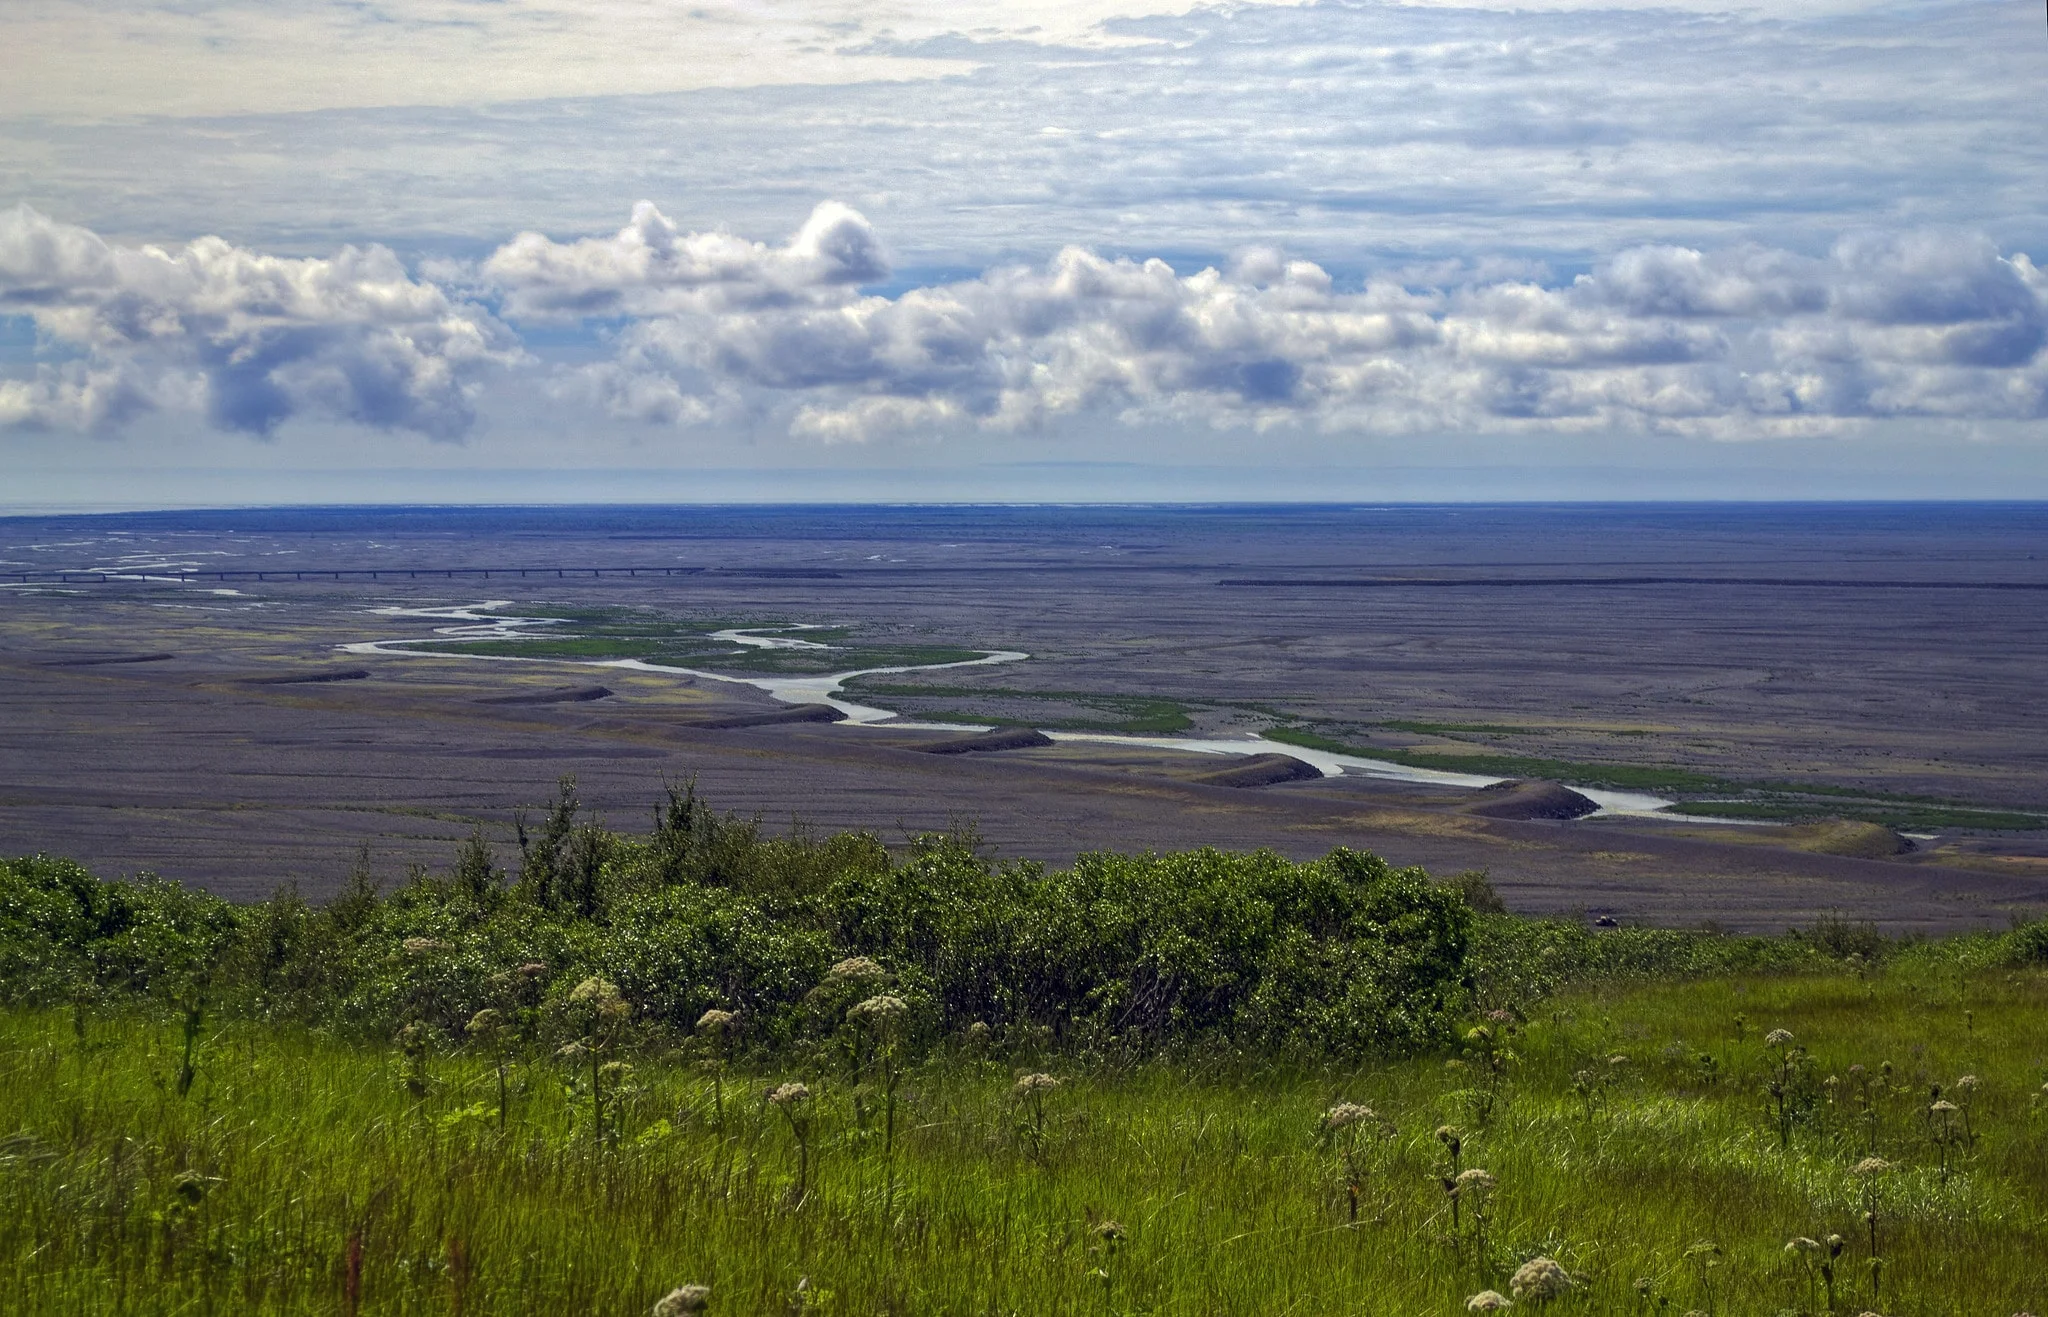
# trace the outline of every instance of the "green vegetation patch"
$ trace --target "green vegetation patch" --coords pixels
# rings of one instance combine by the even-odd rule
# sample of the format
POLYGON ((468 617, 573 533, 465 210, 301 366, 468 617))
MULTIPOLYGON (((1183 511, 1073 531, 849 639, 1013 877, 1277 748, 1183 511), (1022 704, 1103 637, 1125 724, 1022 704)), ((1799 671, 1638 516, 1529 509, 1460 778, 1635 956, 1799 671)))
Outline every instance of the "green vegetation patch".
POLYGON ((967 709, 939 712, 920 709, 915 716, 935 720, 1030 726, 1069 730, 1098 731, 1126 735, 1173 735, 1193 727, 1189 706, 1181 701, 1159 697, 1104 694, 1089 692, 1027 690, 1015 688, 924 684, 862 679, 848 684, 864 698, 908 698, 967 702, 967 709), (1092 719, 1054 713, 1034 720, 978 711, 974 704, 991 700, 1023 700, 1074 705, 1115 715, 1108 719, 1092 719))
POLYGON ((1741 792, 1743 799, 1681 800, 1670 807, 1671 813, 1746 819, 1802 821, 1834 817, 1909 829, 1962 828, 2032 830, 2048 826, 2048 817, 2018 811, 1986 809, 1935 798, 1820 785, 1741 781, 1674 767, 1614 764, 1503 754, 1488 750, 1457 747, 1421 751, 1357 745, 1297 726, 1276 726, 1263 734, 1275 741, 1409 766, 1512 778, 1539 778, 1577 785, 1699 796, 1731 796, 1741 792))
POLYGON ((1847 804, 1837 801, 1745 800, 1693 800, 1674 803, 1667 812, 1692 816, 1795 822, 1842 816, 1905 830, 1932 830, 1954 828, 2005 830, 2033 830, 2048 827, 2048 818, 2014 811, 1981 810, 1964 807, 1895 806, 1880 804, 1847 804))
POLYGON ((866 836, 771 839, 684 796, 670 800, 653 835, 623 838, 588 825, 567 795, 526 831, 519 878, 505 882, 481 842, 386 897, 364 879, 319 911, 288 897, 237 907, 165 882, 100 882, 70 863, 39 857, 0 865, 0 1310, 24 1312, 479 1313, 983 1313, 1230 1315, 1464 1314, 1488 1290, 1558 1314, 2037 1312, 2048 1233, 2041 1057, 2048 1054, 2048 926, 1917 944, 1838 922, 1784 938, 1585 926, 1472 913, 1488 894, 1477 874, 1447 886, 1347 851, 1305 865, 1262 855, 1090 856, 1063 872, 987 862, 967 838, 929 838, 895 856, 866 836))
POLYGON ((1388 728, 1422 734, 1550 735, 1555 729, 1536 728, 1501 724, 1429 722, 1394 720, 1380 724, 1388 728))
POLYGON ((1651 791, 1724 791, 1740 785, 1721 778, 1675 768, 1572 761, 1453 748, 1429 752, 1356 745, 1298 727, 1271 727, 1264 735, 1273 740, 1320 750, 1382 760, 1409 766, 1505 777, 1542 778, 1579 784, 1651 791))
POLYGON ((967 662, 985 657, 985 652, 956 646, 848 643, 856 633, 849 627, 797 627, 786 622, 751 619, 671 619, 660 614, 626 609, 543 608, 573 633, 536 628, 530 635, 502 639, 421 641, 408 646, 419 651, 489 657, 591 661, 634 659, 659 665, 738 673, 770 675, 819 675, 862 668, 911 667, 967 662), (826 648, 779 648, 739 645, 712 638, 712 632, 732 629, 782 633, 826 648))
POLYGON ((971 1024, 1037 1031, 1068 1044, 1150 1050, 1206 1040, 1316 1055, 1410 1050, 1447 1040, 1457 1007, 1470 912, 1463 895, 1368 855, 1342 850, 1305 865, 1268 852, 1084 857, 1068 870, 989 862, 961 838, 925 838, 900 857, 866 834, 769 839, 748 822, 715 816, 687 793, 672 794, 651 837, 623 837, 588 823, 569 785, 530 831, 522 820, 518 879, 497 872, 482 838, 473 838, 448 876, 420 875, 389 899, 376 896, 363 875, 343 898, 317 912, 288 897, 245 908, 167 882, 101 882, 64 861, 30 859, 0 869, 0 981, 8 1000, 45 1002, 163 992, 379 1038, 412 1023, 454 1036, 478 1009, 534 1009, 593 973, 622 985, 646 1026, 685 1036, 706 1008, 743 1011, 751 1045, 778 1050, 804 1037, 832 964, 855 955, 884 959, 915 1014, 918 1043, 971 1024))

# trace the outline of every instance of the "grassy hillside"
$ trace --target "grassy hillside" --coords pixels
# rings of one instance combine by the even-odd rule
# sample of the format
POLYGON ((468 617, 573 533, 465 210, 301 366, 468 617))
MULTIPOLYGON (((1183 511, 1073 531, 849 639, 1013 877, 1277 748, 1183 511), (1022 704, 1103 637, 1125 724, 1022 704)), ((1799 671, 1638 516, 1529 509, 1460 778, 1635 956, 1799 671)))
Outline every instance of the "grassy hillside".
POLYGON ((1444 1057, 1271 1070, 1244 1056, 1124 1066, 965 1036, 911 1064, 857 1031, 840 1056, 725 1064, 713 1039, 602 1063, 596 1104, 582 1058, 482 1038, 415 1054, 246 1021, 201 1029, 190 1091, 178 1094, 181 1029, 136 1011, 0 1015, 0 1093, 9 1132, 0 1155, 0 1309, 23 1312, 646 1312, 675 1286, 706 1283, 720 1312, 1453 1313, 1539 1255, 1556 1259, 1575 1281, 1554 1312, 1823 1312, 1829 1235, 1846 1241, 1832 1265, 1837 1313, 2010 1313, 2042 1304, 2048 1155, 2036 1092, 2048 1043, 2048 986, 2038 972, 1959 977, 1909 970, 1576 990, 1444 1057), (766 1096, 787 1082, 807 1085, 809 1098, 779 1105, 766 1096), (1477 1168, 1491 1178, 1447 1194, 1442 1180, 1477 1168), (1019 1094, 1019 1074, 1050 1073, 1059 1086, 1019 1094), (1784 1124, 1768 1085, 1790 1076, 1784 1124), (1930 1117, 1936 1084, 1961 1111, 1930 1117), (1332 1128, 1344 1102, 1373 1112, 1332 1128), (1785 1251, 1800 1236, 1823 1242, 1817 1254, 1785 1251), (1857 1176, 1868 1155, 1892 1169, 1857 1176))
POLYGON ((647 1313, 680 1286, 707 1285, 711 1313, 1453 1314, 1487 1291, 1553 1313, 2015 1313, 2048 1303, 2048 928, 1914 944, 1839 925, 1776 939, 1542 923, 1496 913, 1475 875, 1444 884, 1346 851, 1303 865, 1268 856, 1090 857, 1065 872, 989 863, 966 838, 931 838, 897 854, 864 837, 772 839, 677 794, 645 838, 590 827, 567 794, 526 832, 519 874, 497 874, 482 846, 384 896, 365 883, 320 911, 289 898, 234 908, 167 884, 103 882, 51 859, 0 866, 0 1312, 647 1313))

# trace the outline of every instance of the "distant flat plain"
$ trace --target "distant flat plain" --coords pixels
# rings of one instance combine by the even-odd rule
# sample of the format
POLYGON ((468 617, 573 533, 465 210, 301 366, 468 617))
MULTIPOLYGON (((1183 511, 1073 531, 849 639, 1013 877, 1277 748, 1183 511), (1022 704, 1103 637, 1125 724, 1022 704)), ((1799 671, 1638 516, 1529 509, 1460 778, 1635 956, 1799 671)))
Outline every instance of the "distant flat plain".
POLYGON ((947 733, 760 721, 783 708, 747 685, 568 664, 341 652, 354 641, 432 637, 436 621, 375 611, 509 601, 508 613, 567 612, 669 626, 822 626, 855 653, 950 647, 1028 652, 1022 663, 891 675, 847 692, 921 720, 1299 736, 1455 769, 1513 762, 1652 772, 1752 801, 1782 786, 1841 799, 1841 811, 2048 810, 2048 508, 2039 505, 1507 507, 330 509, 0 519, 0 851, 68 853, 107 873, 147 869, 247 897, 292 880, 314 898, 334 889, 364 843, 384 876, 448 862, 455 840, 481 822, 509 864, 512 811, 542 804, 565 772, 614 826, 637 826, 668 780, 693 777, 712 804, 787 825, 905 834, 972 822, 999 854, 1060 862, 1087 848, 1274 847, 1302 856, 1349 844, 1441 871, 1484 867, 1515 909, 1772 929, 1830 914, 1927 930, 1990 923, 2048 906, 2048 837, 1967 827, 1941 812, 1897 855, 1870 837, 1670 819, 1501 820, 1468 814, 1472 794, 1352 777, 1238 789, 1194 781, 1214 760, 1126 746, 1074 746, 939 756, 924 751, 947 733), (599 684, 603 698, 505 703, 599 684))

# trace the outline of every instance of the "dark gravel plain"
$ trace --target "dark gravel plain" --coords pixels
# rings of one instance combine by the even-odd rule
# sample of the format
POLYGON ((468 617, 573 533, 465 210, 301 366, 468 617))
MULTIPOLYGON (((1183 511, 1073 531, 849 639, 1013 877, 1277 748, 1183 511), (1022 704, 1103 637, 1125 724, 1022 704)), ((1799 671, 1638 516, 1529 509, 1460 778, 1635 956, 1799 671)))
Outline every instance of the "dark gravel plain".
MULTIPOLYGON (((675 616, 853 625, 863 641, 1027 650, 1029 662, 891 679, 973 689, 1173 699, 1206 734, 1258 730, 1281 714, 1359 744, 1641 764, 2030 809, 2048 806, 2048 508, 1874 507, 327 510, 0 519, 0 851, 68 853, 107 873, 149 869, 246 897, 292 880, 314 898, 334 888, 364 843, 382 874, 445 861, 476 821, 506 840, 513 809, 541 804, 566 772, 614 826, 639 827, 667 779, 695 776, 709 800, 779 826, 866 827, 888 838, 972 821, 1000 854, 1061 862, 1082 849, 1268 845, 1302 856, 1349 844, 1440 870, 1487 868, 1513 908, 1772 930, 1832 913, 1901 928, 1975 927, 2048 906, 2048 844, 2035 835, 1944 833, 1891 860, 1811 853, 1768 832, 1635 820, 1522 821, 1473 816, 1470 794, 1346 778, 1241 787, 1196 781, 1221 765, 1191 756, 1053 747, 942 755, 921 752, 921 734, 816 724, 738 725, 781 708, 748 687, 587 667, 342 654, 341 643, 429 634, 433 623, 371 610, 513 600, 517 610, 644 606, 675 616), (494 572, 493 576, 317 579, 313 572, 494 572), (695 569, 663 575, 588 575, 591 568, 695 569)), ((998 712, 1106 716, 1096 707, 1003 694, 984 702, 998 712)), ((957 694, 902 707, 968 708, 957 694)))

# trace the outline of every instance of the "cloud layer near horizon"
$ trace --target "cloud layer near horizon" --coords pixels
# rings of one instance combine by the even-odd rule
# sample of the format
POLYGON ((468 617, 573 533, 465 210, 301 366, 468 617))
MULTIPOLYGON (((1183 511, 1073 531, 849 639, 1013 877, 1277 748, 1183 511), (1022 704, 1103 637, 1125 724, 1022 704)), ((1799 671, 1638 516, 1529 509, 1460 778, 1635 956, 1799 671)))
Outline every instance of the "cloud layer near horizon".
POLYGON ((1181 273, 1161 259, 1112 258, 1069 246, 1042 265, 1010 265, 885 296, 864 290, 889 278, 883 240, 855 209, 826 202, 783 244, 682 229, 645 201, 617 234, 563 241, 523 232, 476 265, 414 275, 384 247, 348 247, 328 258, 280 258, 204 237, 177 249, 120 246, 21 206, 0 215, 0 314, 33 318, 46 356, 28 379, 0 380, 0 426, 107 430, 154 408, 198 411, 217 427, 263 434, 299 415, 454 439, 468 431, 479 394, 513 373, 536 373, 569 409, 664 425, 768 424, 822 442, 973 429, 1028 435, 1077 418, 1327 432, 1667 431, 1730 439, 1851 431, 1875 419, 1908 417, 1966 424, 2048 418, 2048 274, 1974 234, 1934 230, 1850 233, 1821 258, 1747 244, 1709 252, 1671 245, 1629 247, 1569 281, 1526 277, 1371 278, 1347 290, 1319 265, 1264 247, 1243 250, 1226 266, 1181 273), (558 327, 594 323, 612 349, 599 363, 552 363, 522 347, 512 326, 558 327))
POLYGON ((31 317, 49 355, 27 379, 0 379, 0 425, 103 430, 159 408, 197 410, 218 428, 266 434, 296 415, 317 414, 365 425, 455 439, 470 429, 482 368, 515 360, 509 337, 480 310, 458 304, 436 285, 411 276, 385 247, 346 247, 328 259, 280 259, 205 236, 177 249, 110 245, 92 232, 19 206, 0 214, 0 313, 31 317))

